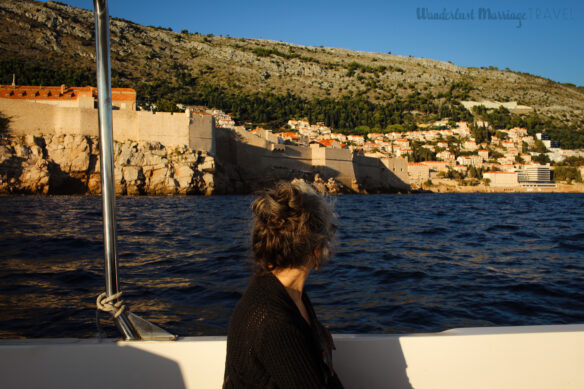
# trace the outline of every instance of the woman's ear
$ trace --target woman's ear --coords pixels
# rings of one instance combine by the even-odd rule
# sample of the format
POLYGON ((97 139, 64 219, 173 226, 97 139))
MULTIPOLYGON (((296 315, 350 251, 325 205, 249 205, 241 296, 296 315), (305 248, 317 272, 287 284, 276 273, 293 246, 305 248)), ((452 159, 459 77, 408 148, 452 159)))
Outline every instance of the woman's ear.
POLYGON ((319 268, 319 262, 321 261, 321 257, 322 255, 320 246, 321 245, 317 246, 313 249, 314 265, 315 270, 318 270, 319 268))

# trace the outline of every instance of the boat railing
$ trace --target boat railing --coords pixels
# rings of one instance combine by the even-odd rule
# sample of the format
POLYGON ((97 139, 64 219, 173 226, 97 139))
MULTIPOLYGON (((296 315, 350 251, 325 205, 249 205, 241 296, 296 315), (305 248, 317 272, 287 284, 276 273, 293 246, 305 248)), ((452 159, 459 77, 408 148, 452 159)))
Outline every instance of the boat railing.
MULTIPOLYGON (((168 332, 130 312, 122 300, 122 293, 119 287, 115 206, 114 164, 113 159, 113 131, 111 81, 110 50, 109 16, 107 0, 94 0, 95 22, 97 86, 100 158, 102 195, 106 292, 99 295, 97 302, 98 310, 106 311, 111 313, 117 326, 125 340, 169 340, 177 338, 168 332)), ((99 313, 97 319, 99 329, 99 313)))

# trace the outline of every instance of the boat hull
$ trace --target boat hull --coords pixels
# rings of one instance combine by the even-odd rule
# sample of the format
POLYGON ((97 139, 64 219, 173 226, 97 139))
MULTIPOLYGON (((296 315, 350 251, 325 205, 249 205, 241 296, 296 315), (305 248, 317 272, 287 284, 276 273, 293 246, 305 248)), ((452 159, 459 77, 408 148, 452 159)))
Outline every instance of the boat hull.
MULTIPOLYGON (((347 388, 433 388, 463 389, 474 388, 579 388, 584 388, 584 324, 522 327, 498 327, 455 329, 439 333, 406 335, 335 335, 334 339, 337 347, 334 356, 335 368, 347 388)), ((3 388, 126 388, 130 387, 153 388, 220 388, 222 383, 226 345, 226 337, 188 337, 173 341, 131 341, 62 339, 0 340, 0 374, 3 388)))

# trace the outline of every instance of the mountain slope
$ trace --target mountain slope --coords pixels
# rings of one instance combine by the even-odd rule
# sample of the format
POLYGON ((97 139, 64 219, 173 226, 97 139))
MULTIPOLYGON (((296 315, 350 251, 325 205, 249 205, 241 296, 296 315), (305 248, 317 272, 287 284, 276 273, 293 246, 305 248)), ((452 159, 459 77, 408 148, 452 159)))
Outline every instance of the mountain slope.
MULTIPOLYGON (((390 124, 406 124, 408 129, 418 123, 446 116, 457 118, 464 116, 455 102, 461 99, 511 101, 534 107, 548 126, 579 128, 584 126, 584 88, 559 83, 528 74, 492 69, 465 68, 434 60, 375 53, 367 53, 335 48, 300 46, 286 43, 252 39, 206 36, 186 32, 178 33, 159 27, 143 26, 124 20, 111 18, 112 85, 137 88, 140 103, 164 102, 163 99, 190 104, 199 103, 217 106, 233 112, 237 119, 281 125, 284 117, 305 114, 314 119, 322 119, 335 127, 346 127, 357 124, 385 127, 390 124), (365 114, 355 113, 356 119, 342 117, 343 111, 355 105, 355 101, 359 101, 365 114), (307 107, 317 98, 321 106, 332 105, 335 109, 307 107), (382 116, 375 120, 365 116, 377 114, 382 116), (343 106, 342 101, 352 102, 343 106)), ((94 83, 93 12, 52 2, 46 3, 16 0, 4 0, 0 5, 0 83, 7 84, 12 81, 12 73, 17 73, 17 83, 23 84, 27 81, 52 82, 64 79, 79 83, 94 83)))

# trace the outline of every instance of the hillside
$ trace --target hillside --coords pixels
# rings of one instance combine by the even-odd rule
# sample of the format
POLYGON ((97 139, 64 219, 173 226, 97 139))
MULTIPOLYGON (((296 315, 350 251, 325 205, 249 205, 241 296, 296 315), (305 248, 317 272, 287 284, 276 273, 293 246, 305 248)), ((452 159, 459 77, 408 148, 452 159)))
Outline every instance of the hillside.
MULTIPOLYGON (((383 128, 393 124, 406 129, 415 128, 416 124, 441 118, 468 119, 469 114, 457 102, 461 100, 482 100, 513 101, 533 107, 540 116, 535 121, 541 126, 578 130, 584 127, 584 88, 518 72, 489 69, 466 68, 435 60, 323 47, 308 47, 273 41, 205 35, 185 31, 173 32, 161 27, 143 26, 113 17, 111 25, 112 85, 137 89, 140 104, 172 102, 216 106, 233 113, 237 120, 268 124, 269 128, 281 126, 285 118, 302 115, 323 121, 335 128, 349 128, 361 125, 383 128)), ((33 1, 5 0, 0 5, 0 84, 10 84, 14 73, 19 84, 68 82, 80 85, 93 83, 95 65, 92 12, 52 2, 42 3, 33 1)))

